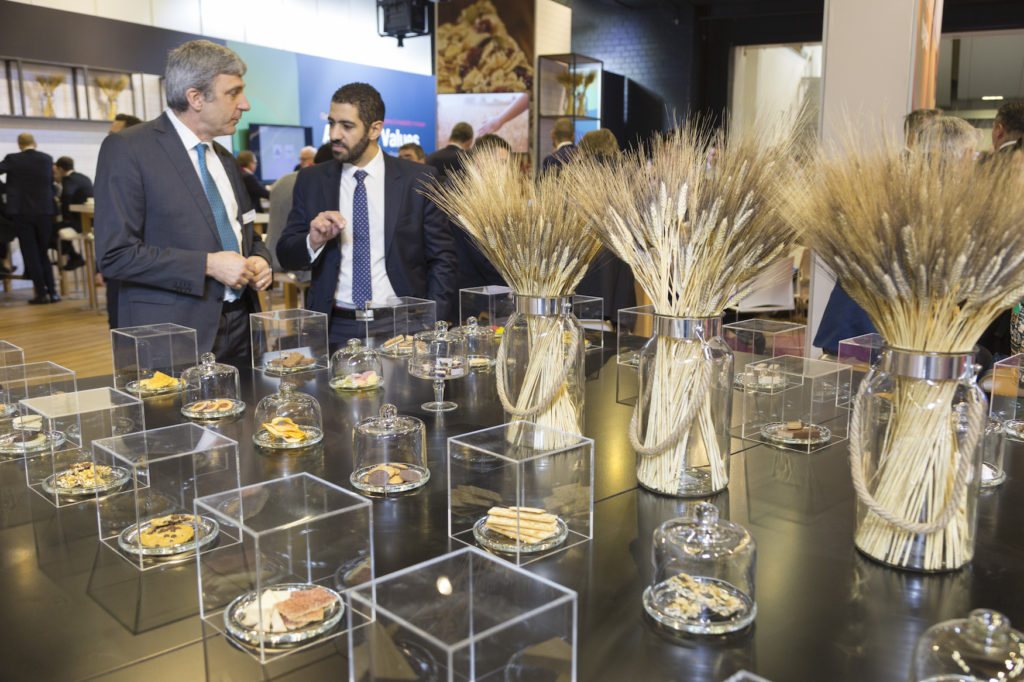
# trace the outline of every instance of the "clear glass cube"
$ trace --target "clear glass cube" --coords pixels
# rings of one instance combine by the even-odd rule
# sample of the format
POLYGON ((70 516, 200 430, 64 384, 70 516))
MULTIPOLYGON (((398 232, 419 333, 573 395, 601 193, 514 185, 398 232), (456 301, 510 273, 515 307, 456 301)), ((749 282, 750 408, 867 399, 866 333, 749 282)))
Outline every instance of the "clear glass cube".
POLYGON ((352 633, 350 653, 350 679, 360 682, 389 679, 428 680, 577 680, 577 593, 476 549, 467 547, 387 575, 352 592, 353 603, 370 610, 376 601, 376 623, 352 633))
POLYGON ((391 310, 389 315, 383 315, 377 320, 366 322, 366 345, 389 357, 403 357, 411 354, 413 337, 416 333, 433 329, 436 319, 436 303, 431 300, 405 296, 388 299, 388 306, 391 310))
POLYGON ((778 448, 808 453, 845 440, 848 435, 850 404, 848 397, 844 396, 843 386, 849 384, 851 368, 844 364, 787 355, 748 364, 745 373, 749 378, 743 385, 741 437, 778 448))
POLYGON ((7 341, 0 340, 0 367, 4 367, 24 364, 24 353, 21 348, 7 341))
POLYGON ((1024 374, 1021 369, 1024 364, 1024 354, 1018 354, 995 363, 992 372, 988 425, 986 429, 984 442, 981 487, 985 489, 995 487, 1005 480, 1006 475, 1003 466, 1005 440, 1024 442, 1024 374))
POLYGON ((640 351, 647 342, 652 333, 655 310, 653 305, 648 305, 619 309, 618 314, 617 339, 617 363, 621 365, 627 365, 635 368, 639 366, 640 351))
POLYGON ((29 488, 57 507, 79 504, 120 490, 131 481, 131 471, 121 466, 94 463, 91 447, 94 440, 124 435, 145 429, 143 402, 139 398, 108 387, 30 398, 22 401, 26 419, 38 420, 49 441, 45 448, 25 455, 26 480, 29 488))
POLYGON ((218 542, 198 549, 200 615, 206 625, 220 632, 262 664, 330 640, 373 620, 373 598, 352 602, 350 588, 374 579, 373 526, 370 500, 305 472, 195 499, 194 514, 217 521, 219 528, 218 542))
POLYGON ((76 392, 76 376, 73 371, 50 362, 40 362, 0 367, 0 459, 20 459, 24 454, 41 451, 54 445, 58 435, 43 430, 42 420, 36 417, 28 418, 28 411, 20 404, 22 400, 56 394, 76 392))
POLYGON ((496 329, 502 327, 515 310, 514 300, 512 290, 505 286, 483 286, 479 287, 465 288, 459 290, 460 324, 466 324, 469 317, 476 317, 479 325, 484 326, 489 326, 496 329))
POLYGON ((869 370, 876 367, 880 359, 884 341, 878 333, 868 333, 840 341, 838 345, 838 361, 851 367, 851 383, 849 389, 851 398, 855 396, 861 382, 869 370))
POLYGON ((588 438, 522 421, 481 430, 448 438, 449 536, 463 544, 482 547, 517 565, 527 564, 585 541, 592 537, 593 484, 593 441, 588 438))
POLYGON ((160 569, 171 564, 194 560, 196 550, 217 542, 219 526, 215 518, 193 514, 193 500, 197 497, 240 488, 237 442, 193 423, 187 423, 92 441, 94 464, 128 471, 129 479, 123 487, 99 500, 97 506, 99 538, 109 549, 140 570, 160 569))
POLYGON ((573 298, 573 313, 577 318, 584 330, 586 346, 586 350, 598 349, 603 347, 604 332, 607 324, 604 318, 604 298, 575 294, 573 298))
POLYGON ((328 318, 326 314, 303 309, 282 310, 250 314, 250 325, 253 368, 275 376, 328 368, 328 345, 328 318))
POLYGON ((782 321, 754 318, 723 325, 723 337, 726 343, 733 351, 735 365, 734 384, 740 390, 745 379, 744 369, 748 363, 784 355, 803 357, 806 325, 782 321))
POLYGON ((144 398, 176 393, 181 390, 181 373, 198 363, 196 333, 194 329, 170 323, 152 325, 120 328, 111 330, 114 388, 144 398))

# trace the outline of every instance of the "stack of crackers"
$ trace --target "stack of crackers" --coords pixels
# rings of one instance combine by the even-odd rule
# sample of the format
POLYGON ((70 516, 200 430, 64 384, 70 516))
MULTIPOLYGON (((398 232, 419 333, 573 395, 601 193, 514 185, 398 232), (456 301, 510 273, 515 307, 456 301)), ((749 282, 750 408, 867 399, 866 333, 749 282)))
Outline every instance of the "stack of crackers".
POLYGON ((485 524, 488 529, 527 544, 535 544, 555 535, 558 531, 556 515, 548 513, 544 509, 525 507, 502 507, 496 506, 489 509, 485 524))
POLYGON ((292 351, 290 352, 282 352, 280 356, 269 361, 268 365, 272 367, 282 367, 288 369, 310 366, 316 363, 315 358, 306 356, 302 352, 292 351))
POLYGON ((288 443, 299 443, 306 440, 307 436, 306 432, 289 418, 285 417, 275 417, 268 423, 263 423, 261 426, 271 434, 283 440, 288 443))
POLYGON ((363 482, 369 485, 377 487, 383 487, 387 485, 398 485, 417 482, 422 478, 422 474, 418 471, 411 469, 406 464, 378 464, 368 471, 362 477, 363 482))

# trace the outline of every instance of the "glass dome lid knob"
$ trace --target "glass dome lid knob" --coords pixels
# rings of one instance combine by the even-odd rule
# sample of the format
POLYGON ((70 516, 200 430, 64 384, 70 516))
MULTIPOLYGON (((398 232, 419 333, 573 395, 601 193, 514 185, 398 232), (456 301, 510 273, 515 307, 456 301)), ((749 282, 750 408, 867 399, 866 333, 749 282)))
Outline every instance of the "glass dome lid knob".
POLYGON ((447 322, 443 320, 439 320, 435 322, 435 331, 440 332, 444 332, 448 330, 449 326, 447 322))
POLYGON ((211 352, 206 352, 201 355, 201 364, 206 365, 210 365, 214 364, 216 360, 215 355, 211 352))
POLYGON ((470 327, 474 327, 478 326, 478 321, 476 317, 472 316, 468 318, 467 317, 466 326, 470 327))
POLYGON ((397 415, 397 409, 395 405, 390 403, 386 403, 379 409, 379 415, 382 421, 387 422, 393 421, 397 415))
POLYGON ((361 344, 360 340, 357 338, 350 338, 347 343, 348 348, 352 351, 354 351, 360 348, 361 344))

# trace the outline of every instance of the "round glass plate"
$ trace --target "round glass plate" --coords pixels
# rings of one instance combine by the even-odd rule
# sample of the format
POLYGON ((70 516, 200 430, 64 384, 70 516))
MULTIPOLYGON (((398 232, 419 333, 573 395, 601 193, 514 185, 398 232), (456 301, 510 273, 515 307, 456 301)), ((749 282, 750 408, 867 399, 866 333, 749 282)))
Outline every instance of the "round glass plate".
POLYGON ((97 477, 99 481, 96 485, 85 487, 61 487, 55 484, 58 478, 70 472, 70 469, 52 475, 46 478, 41 484, 42 489, 47 493, 63 496, 82 496, 111 491, 123 486, 131 477, 128 470, 120 467, 112 466, 108 472, 97 477))
POLYGON ((337 589, 343 591, 356 586, 369 582, 372 576, 370 560, 363 553, 361 555, 343 564, 334 574, 334 582, 337 589))
POLYGON ((450 364, 443 364, 428 362, 422 364, 409 362, 409 373, 418 378, 432 380, 448 380, 462 377, 465 373, 465 364, 460 360, 456 359, 450 364))
POLYGON ((564 542, 568 534, 568 527, 561 518, 556 518, 556 532, 551 536, 534 543, 522 542, 497 532, 486 526, 487 516, 483 516, 473 525, 473 534, 478 543, 482 546, 493 551, 508 553, 533 553, 545 551, 556 547, 564 542))
POLYGON ((828 442, 831 438, 831 432, 827 427, 813 424, 803 424, 800 429, 789 429, 786 422, 774 422, 762 426, 760 432, 763 438, 773 443, 789 445, 814 445, 828 442))
POLYGON ((37 440, 29 441, 27 445, 20 442, 15 442, 10 439, 12 434, 0 435, 0 454, 15 455, 27 454, 53 447, 57 447, 64 443, 65 439, 65 434, 59 431, 51 431, 49 432, 28 432, 31 433, 38 433, 37 440))
POLYGON ((188 405, 181 408, 181 412, 186 418, 190 419, 208 421, 223 419, 241 414, 245 410, 246 406, 245 402, 239 400, 229 399, 202 400, 193 402, 188 405), (226 406, 215 406, 216 409, 203 409, 213 403, 219 403, 222 402, 231 402, 230 407, 226 406))
POLYGON ((416 489, 426 484, 430 478, 430 470, 419 465, 403 464, 406 471, 410 471, 420 474, 418 479, 411 481, 405 481, 398 483, 387 483, 383 485, 375 485, 370 483, 368 479, 371 471, 375 469, 377 465, 364 467, 350 474, 350 483, 359 490, 374 494, 386 494, 403 492, 416 489))
POLYGON ((272 590, 293 593, 311 590, 318 587, 330 593, 335 599, 332 605, 325 608, 323 619, 283 632, 271 632, 260 630, 258 626, 247 626, 242 624, 242 618, 246 610, 258 600, 257 591, 248 592, 234 599, 224 611, 224 621, 228 633, 241 643, 254 647, 287 648, 305 643, 331 631, 340 621, 344 611, 344 606, 339 594, 330 588, 306 583, 283 583, 266 587, 263 592, 272 590))
POLYGON ((175 384, 160 388, 153 389, 143 388, 140 384, 140 380, 135 380, 129 381, 125 387, 125 391, 141 397, 146 397, 170 394, 179 392, 182 387, 182 383, 180 379, 176 379, 175 384))
POLYGON ((288 450, 305 448, 315 445, 321 441, 323 437, 321 429, 315 427, 305 426, 300 426, 307 436, 303 441, 295 443, 290 443, 272 434, 264 428, 260 428, 253 436, 253 440, 256 445, 268 449, 277 449, 288 450))
POLYGON ((646 611, 653 619, 671 629, 699 634, 721 634, 741 629, 753 621, 756 615, 756 603, 747 595, 728 582, 703 576, 689 576, 700 585, 703 593, 722 595, 736 605, 733 609, 719 604, 717 610, 709 605, 709 599, 703 595, 685 594, 679 590, 678 584, 671 579, 646 588, 643 594, 643 604, 646 611))
POLYGON ((214 519, 200 516, 198 523, 198 539, 194 536, 186 542, 163 547, 150 547, 141 545, 139 538, 140 534, 150 529, 154 520, 168 516, 163 514, 161 517, 155 517, 127 527, 118 535, 118 543, 121 549, 130 554, 153 557, 177 556, 188 553, 205 546, 212 542, 217 536, 219 532, 219 525, 214 519))
POLYGON ((267 375, 274 376, 278 376, 298 373, 317 368, 315 361, 290 367, 265 365, 264 371, 267 375))
POLYGON ((780 391, 786 387, 786 380, 784 375, 780 374, 765 374, 759 375, 753 372, 739 372, 735 375, 734 382, 734 387, 740 389, 757 392, 771 393, 780 391))
POLYGON ((329 382, 329 386, 336 390, 349 392, 374 390, 382 387, 384 382, 382 378, 378 377, 377 382, 359 385, 344 381, 349 377, 334 377, 329 382))
POLYGON ((18 409, 14 403, 6 403, 0 402, 0 417, 5 417, 11 415, 18 409))

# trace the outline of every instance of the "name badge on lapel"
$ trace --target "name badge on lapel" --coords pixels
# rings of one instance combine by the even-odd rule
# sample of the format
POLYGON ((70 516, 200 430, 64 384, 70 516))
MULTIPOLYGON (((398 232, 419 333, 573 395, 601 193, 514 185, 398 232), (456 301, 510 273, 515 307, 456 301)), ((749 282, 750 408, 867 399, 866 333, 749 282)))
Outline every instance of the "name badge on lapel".
POLYGON ((242 215, 242 224, 254 222, 256 213, 255 210, 249 210, 242 215))

